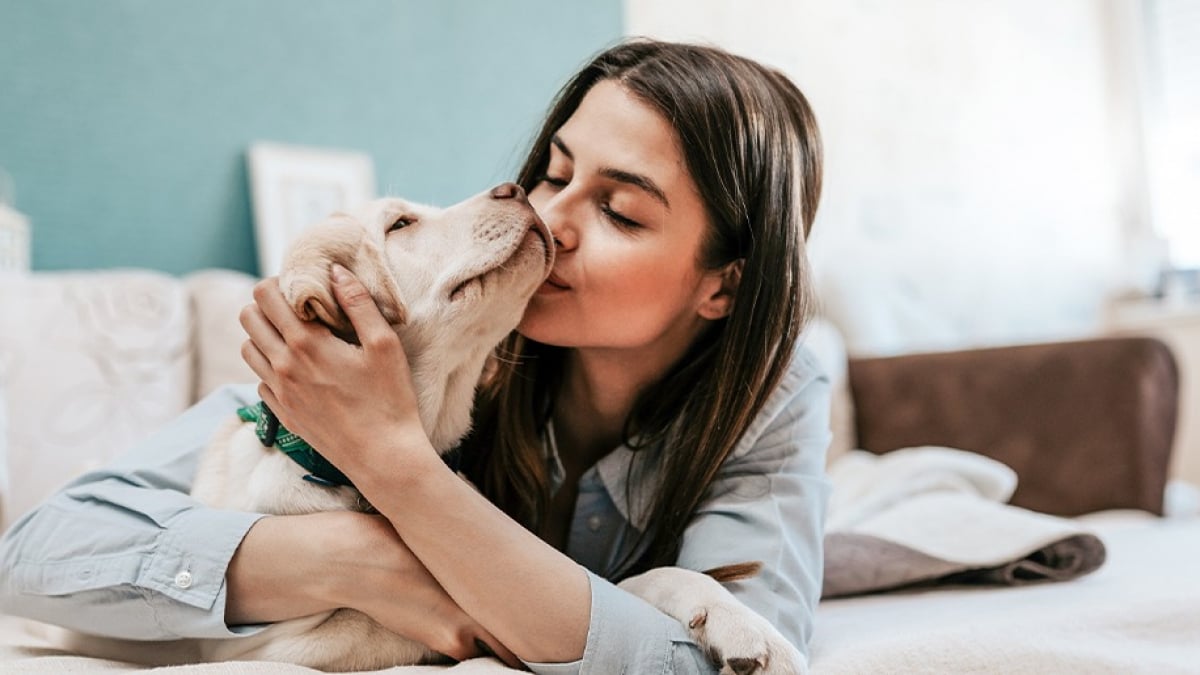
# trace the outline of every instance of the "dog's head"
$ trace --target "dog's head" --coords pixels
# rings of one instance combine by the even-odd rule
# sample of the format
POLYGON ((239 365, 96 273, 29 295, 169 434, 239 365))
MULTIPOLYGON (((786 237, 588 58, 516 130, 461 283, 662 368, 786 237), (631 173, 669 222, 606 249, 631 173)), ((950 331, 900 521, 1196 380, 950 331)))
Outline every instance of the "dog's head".
POLYGON ((330 272, 333 263, 344 265, 363 282, 383 315, 401 339, 411 367, 422 420, 436 449, 449 450, 469 428, 473 393, 488 354, 519 322, 529 299, 552 270, 554 254, 553 236, 535 213, 519 185, 507 183, 444 210, 393 198, 376 200, 349 214, 338 213, 304 231, 287 252, 280 276, 281 291, 299 317, 325 323, 343 339, 354 341, 352 325, 333 297, 330 272))

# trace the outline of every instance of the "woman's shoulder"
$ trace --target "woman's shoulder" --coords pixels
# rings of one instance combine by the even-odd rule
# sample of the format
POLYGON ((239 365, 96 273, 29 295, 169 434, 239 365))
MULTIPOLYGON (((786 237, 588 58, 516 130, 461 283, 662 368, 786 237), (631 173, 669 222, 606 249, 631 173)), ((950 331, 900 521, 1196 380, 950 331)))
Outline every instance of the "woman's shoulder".
POLYGON ((796 346, 786 372, 774 388, 733 451, 731 458, 740 458, 766 446, 779 447, 775 437, 781 435, 793 438, 818 435, 828 435, 831 392, 830 377, 826 368, 806 341, 802 340, 796 346))

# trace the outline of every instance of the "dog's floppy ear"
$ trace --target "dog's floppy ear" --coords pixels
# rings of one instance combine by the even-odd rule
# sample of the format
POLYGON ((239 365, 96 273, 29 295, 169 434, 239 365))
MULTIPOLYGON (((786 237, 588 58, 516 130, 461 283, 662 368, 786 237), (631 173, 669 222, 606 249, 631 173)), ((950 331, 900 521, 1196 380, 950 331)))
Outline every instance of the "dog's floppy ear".
POLYGON ((393 326, 404 324, 407 320, 407 311, 402 299, 400 290, 381 247, 364 236, 361 240, 357 255, 348 264, 343 263, 367 288, 384 318, 393 326))
POLYGON ((351 223, 344 222, 344 215, 307 229, 292 246, 285 258, 280 276, 281 289, 297 315, 304 320, 317 320, 330 327, 335 333, 344 338, 353 337, 353 327, 333 296, 330 269, 335 262, 350 270, 367 288, 384 318, 392 325, 402 325, 406 320, 406 311, 398 288, 379 245, 369 239, 365 231, 351 223))

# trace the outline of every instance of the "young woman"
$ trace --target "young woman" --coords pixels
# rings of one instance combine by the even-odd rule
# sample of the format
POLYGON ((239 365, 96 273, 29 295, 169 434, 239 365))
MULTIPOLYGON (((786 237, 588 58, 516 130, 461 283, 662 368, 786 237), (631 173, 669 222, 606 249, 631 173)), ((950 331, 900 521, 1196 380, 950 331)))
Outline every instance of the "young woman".
POLYGON ((12 528, 3 545, 0 609, 80 629, 143 640, 190 636, 226 637, 255 630, 255 625, 350 606, 457 659, 490 650, 539 672, 712 672, 682 625, 612 584, 638 571, 671 564, 698 570, 752 560, 763 562, 762 573, 729 588, 805 652, 821 587, 821 529, 828 489, 822 473, 828 432, 829 386, 797 339, 812 305, 804 243, 815 214, 821 183, 821 145, 812 113, 797 87, 773 70, 713 48, 638 40, 602 52, 563 88, 517 178, 559 246, 554 272, 531 301, 519 328, 497 351, 499 368, 480 387, 474 431, 462 446, 466 469, 482 494, 451 473, 434 452, 418 420, 403 350, 356 279, 334 269, 335 291, 360 336, 361 348, 341 342, 321 327, 296 320, 272 279, 260 283, 241 320, 249 336, 242 355, 263 381, 256 392, 229 388, 209 398, 125 459, 74 483, 12 528), (381 515, 341 513, 272 517, 207 510, 186 496, 197 454, 217 424, 255 394, 353 480, 381 515))

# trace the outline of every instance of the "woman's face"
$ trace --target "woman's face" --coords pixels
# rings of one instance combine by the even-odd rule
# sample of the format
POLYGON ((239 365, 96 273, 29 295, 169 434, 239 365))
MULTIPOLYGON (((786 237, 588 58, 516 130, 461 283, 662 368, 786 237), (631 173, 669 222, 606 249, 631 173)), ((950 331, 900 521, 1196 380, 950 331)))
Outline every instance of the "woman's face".
POLYGON ((553 273, 531 300, 518 330, 531 339, 550 345, 591 348, 652 349, 680 354, 709 319, 716 318, 725 311, 712 305, 712 296, 721 290, 721 273, 701 270, 698 264, 700 246, 709 226, 704 205, 686 168, 676 132, 659 113, 636 98, 613 80, 595 84, 553 139, 546 173, 529 194, 530 202, 561 243, 553 273))

